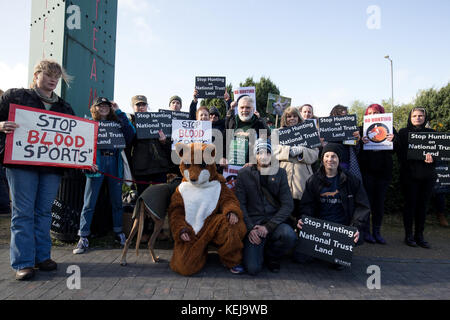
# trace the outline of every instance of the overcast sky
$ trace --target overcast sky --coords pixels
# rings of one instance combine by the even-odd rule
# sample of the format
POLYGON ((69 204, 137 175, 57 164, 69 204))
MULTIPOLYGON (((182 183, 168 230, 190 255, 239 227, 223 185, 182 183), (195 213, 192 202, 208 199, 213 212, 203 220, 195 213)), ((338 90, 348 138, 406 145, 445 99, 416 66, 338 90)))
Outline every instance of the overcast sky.
MULTIPOLYGON (((258 80, 262 76, 269 77, 279 88, 282 95, 292 98, 293 105, 312 104, 317 115, 324 116, 338 103, 348 105, 357 99, 368 104, 391 98, 390 63, 383 56, 390 55, 394 62, 394 94, 396 102, 412 102, 419 89, 439 88, 450 82, 450 0, 413 1, 399 0, 319 0, 315 1, 283 0, 274 1, 258 0, 229 0, 224 2, 211 0, 119 0, 115 84, 115 99, 124 110, 129 112, 131 95, 146 94, 152 111, 167 107, 170 96, 177 94, 183 98, 183 110, 187 111, 194 87, 195 76, 223 76, 236 87, 248 77, 258 80)), ((13 87, 27 87, 31 7, 31 0, 0 0, 0 88, 4 90, 13 87)))

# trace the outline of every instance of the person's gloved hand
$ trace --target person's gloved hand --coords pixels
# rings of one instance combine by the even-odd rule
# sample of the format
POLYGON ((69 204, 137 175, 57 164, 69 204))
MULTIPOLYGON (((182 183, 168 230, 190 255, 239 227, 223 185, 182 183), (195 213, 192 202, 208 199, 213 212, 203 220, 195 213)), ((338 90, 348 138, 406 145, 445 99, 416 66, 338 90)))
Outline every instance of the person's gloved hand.
POLYGON ((291 146, 290 149, 289 153, 291 157, 295 157, 298 156, 303 153, 303 148, 305 147, 299 146, 291 146))

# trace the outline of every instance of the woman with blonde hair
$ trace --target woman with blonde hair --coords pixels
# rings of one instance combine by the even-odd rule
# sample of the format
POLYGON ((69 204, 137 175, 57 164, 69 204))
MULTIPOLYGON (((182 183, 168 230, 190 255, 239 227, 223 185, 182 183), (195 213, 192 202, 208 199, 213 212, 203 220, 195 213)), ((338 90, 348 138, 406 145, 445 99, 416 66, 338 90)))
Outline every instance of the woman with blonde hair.
MULTIPOLYGON (((300 201, 304 192, 306 181, 313 173, 312 164, 317 161, 319 153, 319 148, 310 149, 302 146, 295 146, 279 145, 274 152, 277 158, 280 162, 280 167, 286 170, 289 185, 294 201, 294 210, 293 215, 298 219, 297 214, 299 210, 300 201)), ((293 107, 289 107, 282 113, 280 124, 281 128, 285 128, 303 123, 301 115, 297 108, 293 107)))
MULTIPOLYGON (((34 267, 42 271, 51 271, 57 269, 57 264, 51 258, 51 244, 50 230, 52 217, 51 208, 57 193, 63 171, 63 168, 25 165, 14 165, 6 164, 6 174, 10 188, 12 205, 11 223, 10 259, 12 268, 16 270, 16 280, 26 280, 32 278, 35 274, 34 267)), ((3 163, 3 157, 6 135, 14 132, 18 125, 12 121, 8 121, 9 108, 11 103, 43 110, 48 110, 64 114, 75 115, 71 106, 54 92, 61 78, 68 82, 69 78, 62 67, 56 62, 48 60, 42 60, 35 66, 32 85, 30 89, 18 88, 8 90, 0 98, 0 146, 1 152, 0 157, 3 163)))

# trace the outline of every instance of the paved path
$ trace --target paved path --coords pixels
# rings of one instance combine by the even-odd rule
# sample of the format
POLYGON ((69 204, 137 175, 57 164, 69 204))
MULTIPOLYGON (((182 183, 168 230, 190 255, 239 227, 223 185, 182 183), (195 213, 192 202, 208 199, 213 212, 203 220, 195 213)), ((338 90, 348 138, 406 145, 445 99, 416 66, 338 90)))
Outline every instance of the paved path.
MULTIPOLYGON (((202 272, 192 277, 183 277, 171 271, 168 264, 172 250, 155 250, 165 262, 155 264, 151 263, 147 252, 142 250, 140 257, 136 257, 133 250, 128 253, 128 266, 123 267, 119 265, 120 249, 91 249, 88 253, 81 255, 73 255, 70 248, 54 248, 52 252, 54 260, 58 262, 58 270, 53 272, 37 272, 35 280, 21 282, 14 280, 14 273, 9 265, 9 247, 3 244, 0 248, 0 267, 2 271, 0 278, 0 300, 31 299, 72 300, 88 299, 155 300, 299 300, 326 299, 450 299, 450 260, 442 260, 375 258, 355 256, 352 268, 341 271, 332 270, 326 264, 319 262, 301 265, 292 262, 288 259, 283 260, 280 273, 274 274, 265 269, 256 277, 245 275, 233 275, 221 265, 215 252, 210 254, 206 266, 202 272), (66 273, 68 266, 77 265, 81 272, 81 289, 68 289, 67 282, 71 274, 66 273), (367 268, 372 265, 379 265, 381 289, 367 289, 368 272, 367 268)), ((77 282, 68 281, 73 284, 77 282)))

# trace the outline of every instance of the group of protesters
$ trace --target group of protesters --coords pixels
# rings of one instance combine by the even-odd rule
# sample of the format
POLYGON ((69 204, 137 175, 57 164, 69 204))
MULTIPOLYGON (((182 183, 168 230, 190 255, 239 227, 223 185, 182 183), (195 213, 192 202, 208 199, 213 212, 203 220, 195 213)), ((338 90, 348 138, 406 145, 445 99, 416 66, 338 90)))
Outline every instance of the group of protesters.
MULTIPOLYGON (((280 271, 280 259, 290 252, 296 262, 304 262, 312 259, 298 250, 298 232, 304 225, 303 216, 309 216, 340 224, 358 228, 354 238, 354 244, 369 243, 387 244, 381 233, 386 194, 392 178, 393 154, 398 153, 402 191, 405 199, 403 215, 405 242, 408 246, 430 248, 424 237, 426 210, 436 181, 435 160, 429 153, 423 161, 407 159, 408 132, 430 132, 426 109, 414 107, 409 114, 407 127, 388 135, 387 140, 393 142, 394 150, 372 151, 362 148, 369 141, 361 129, 353 133, 355 144, 330 143, 321 139, 321 147, 313 148, 272 144, 271 136, 279 129, 270 130, 268 123, 256 112, 255 103, 248 95, 232 102, 229 93, 225 93, 226 116, 222 119, 217 107, 197 107, 199 93, 195 90, 189 110, 190 120, 212 121, 212 128, 220 131, 225 138, 229 129, 233 132, 231 142, 224 138, 224 151, 238 139, 242 139, 247 150, 245 164, 238 174, 235 194, 243 211, 247 234, 244 240, 242 267, 233 268, 232 273, 258 274, 265 264, 271 272, 280 271), (256 142, 251 145, 250 132, 256 132, 256 142), (256 157, 256 163, 250 161, 251 152, 256 157), (273 171, 273 161, 278 161, 279 166, 273 171)), ((107 120, 119 123, 127 144, 125 160, 120 149, 97 149, 96 162, 86 173, 86 184, 80 222, 79 240, 72 253, 79 254, 88 250, 91 224, 103 179, 107 179, 113 219, 113 229, 117 241, 123 246, 126 240, 122 224, 122 189, 123 167, 129 163, 134 179, 140 182, 135 185, 139 197, 150 184, 167 183, 168 176, 181 176, 177 165, 172 161, 171 152, 172 141, 160 129, 158 138, 137 140, 134 114, 125 114, 115 102, 103 97, 97 97, 90 108, 93 121, 107 120)), ((63 168, 53 167, 7 164, 6 174, 11 196, 11 241, 10 248, 11 266, 16 272, 16 279, 25 280, 34 277, 35 269, 50 271, 57 269, 57 263, 51 259, 51 208, 57 193, 63 168)), ((10 103, 71 115, 75 115, 71 106, 54 92, 60 78, 69 81, 69 77, 61 66, 54 61, 44 60, 35 66, 33 82, 30 89, 9 89, 0 98, 0 135, 3 159, 6 135, 13 132, 19 125, 8 120, 10 103)), ((308 119, 317 119, 310 104, 299 107, 288 107, 282 114, 280 127, 284 128, 297 125, 308 119)), ((136 95, 130 100, 134 112, 148 112, 148 101, 145 95, 136 95)), ((169 99, 169 110, 181 111, 183 101, 178 95, 169 99)), ((366 108, 366 115, 386 113, 384 108, 377 103, 366 108)), ((348 107, 337 105, 330 111, 330 116, 342 116, 348 113, 348 107)), ((231 160, 225 155, 216 163, 220 171, 226 168, 231 160)), ((341 269, 342 265, 332 264, 332 268, 341 269)))

